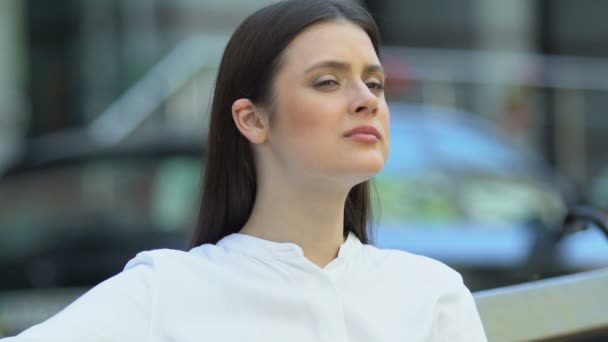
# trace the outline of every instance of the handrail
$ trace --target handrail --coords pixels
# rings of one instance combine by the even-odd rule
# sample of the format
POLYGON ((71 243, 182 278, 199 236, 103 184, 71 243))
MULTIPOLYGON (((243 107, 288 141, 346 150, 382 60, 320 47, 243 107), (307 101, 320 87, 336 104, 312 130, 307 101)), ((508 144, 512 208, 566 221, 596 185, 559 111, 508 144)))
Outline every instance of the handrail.
POLYGON ((534 54, 530 53, 426 48, 388 46, 383 48, 383 55, 390 57, 392 61, 401 63, 403 72, 388 75, 397 79, 485 84, 501 84, 524 85, 562 89, 576 89, 604 91, 608 90, 608 59, 593 57, 563 56, 534 54), (495 74, 497 65, 507 67, 508 73, 495 74), (514 74, 511 70, 518 70, 514 74))
POLYGON ((473 294, 489 341, 496 342, 555 341, 563 341, 568 338, 597 334, 608 334, 608 268, 558 277, 522 284, 477 292, 473 294))
POLYGON ((97 142, 104 145, 113 145, 123 140, 136 130, 150 115, 183 86, 197 73, 204 68, 217 66, 223 49, 228 37, 219 36, 201 35, 186 39, 177 45, 170 53, 154 66, 147 73, 116 100, 103 112, 94 119, 87 127, 88 134, 97 142))

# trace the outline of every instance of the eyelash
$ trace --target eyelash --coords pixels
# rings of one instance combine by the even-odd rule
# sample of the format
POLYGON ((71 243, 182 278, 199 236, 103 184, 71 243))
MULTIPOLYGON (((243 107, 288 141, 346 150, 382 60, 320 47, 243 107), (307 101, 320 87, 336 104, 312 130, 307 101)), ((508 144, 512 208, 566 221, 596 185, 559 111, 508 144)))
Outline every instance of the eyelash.
MULTIPOLYGON (((383 84, 379 82, 369 82, 365 84, 369 87, 369 88, 374 90, 383 91, 385 88, 384 84, 383 84)), ((320 87, 324 87, 329 86, 338 85, 338 82, 334 80, 324 80, 314 85, 320 87)))
POLYGON ((385 85, 381 83, 377 82, 370 82, 366 83, 370 89, 374 89, 376 90, 383 91, 385 89, 385 85))
POLYGON ((319 82, 314 85, 318 87, 322 87, 338 85, 338 82, 334 80, 330 79, 326 80, 324 80, 319 82))

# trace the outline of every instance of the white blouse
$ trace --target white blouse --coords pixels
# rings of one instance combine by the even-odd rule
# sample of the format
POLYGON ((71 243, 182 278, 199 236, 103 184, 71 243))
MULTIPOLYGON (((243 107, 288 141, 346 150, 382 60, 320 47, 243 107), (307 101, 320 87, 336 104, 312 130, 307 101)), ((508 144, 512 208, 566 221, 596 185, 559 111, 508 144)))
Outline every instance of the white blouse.
POLYGON ((48 320, 4 342, 69 342, 150 341, 193 342, 197 341, 230 342, 234 341, 295 342, 325 341, 330 342, 427 342, 431 341, 468 342, 487 341, 473 298, 458 273, 438 261, 401 251, 380 249, 362 244, 352 232, 341 247, 337 258, 322 269, 307 259, 298 245, 290 243, 277 243, 238 233, 227 236, 215 245, 203 245, 186 252, 174 250, 154 250, 140 253, 126 265, 125 270, 95 287, 58 314, 48 320))

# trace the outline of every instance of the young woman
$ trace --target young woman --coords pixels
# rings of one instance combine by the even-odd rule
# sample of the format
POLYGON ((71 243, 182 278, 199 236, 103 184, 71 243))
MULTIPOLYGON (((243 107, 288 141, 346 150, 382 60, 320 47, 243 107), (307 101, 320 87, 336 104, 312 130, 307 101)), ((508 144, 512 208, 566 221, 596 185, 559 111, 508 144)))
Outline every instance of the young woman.
POLYGON ((389 114, 383 93, 385 75, 378 58, 379 42, 377 27, 368 13, 355 5, 323 0, 293 0, 270 5, 249 16, 234 33, 223 54, 214 94, 199 222, 192 249, 188 252, 169 250, 147 251, 136 256, 119 275, 101 283, 56 316, 6 341, 90 341, 326 341, 330 342, 427 341, 474 342, 486 340, 474 302, 459 274, 437 261, 400 251, 380 250, 368 244, 367 224, 371 214, 368 181, 383 168, 389 153, 389 114))

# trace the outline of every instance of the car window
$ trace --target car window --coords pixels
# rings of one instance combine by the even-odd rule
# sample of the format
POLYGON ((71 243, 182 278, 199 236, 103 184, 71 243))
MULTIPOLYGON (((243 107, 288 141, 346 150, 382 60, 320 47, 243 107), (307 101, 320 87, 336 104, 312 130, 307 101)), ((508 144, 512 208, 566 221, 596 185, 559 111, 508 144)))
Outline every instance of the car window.
POLYGON ((518 148, 494 127, 478 118, 473 113, 464 113, 453 109, 436 106, 406 105, 402 104, 391 106, 391 147, 394 152, 389 160, 388 168, 398 169, 418 167, 459 169, 463 166, 469 169, 476 168, 480 170, 498 173, 527 167, 530 172, 531 163, 527 151, 518 148))

